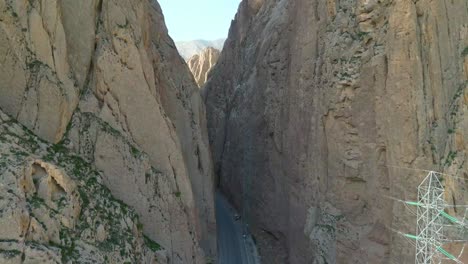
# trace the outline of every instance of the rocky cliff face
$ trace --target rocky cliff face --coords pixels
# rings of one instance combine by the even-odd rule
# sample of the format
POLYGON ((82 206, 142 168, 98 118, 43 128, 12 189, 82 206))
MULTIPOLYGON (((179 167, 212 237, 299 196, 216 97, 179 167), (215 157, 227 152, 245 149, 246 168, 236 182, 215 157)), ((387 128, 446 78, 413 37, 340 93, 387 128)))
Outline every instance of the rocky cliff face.
POLYGON ((102 0, 84 1, 12 1, 0 0, 0 80, 0 108, 41 138, 78 154, 103 174, 103 182, 111 191, 114 196, 134 208, 143 224, 143 233, 165 247, 170 263, 202 263, 216 255, 215 225, 213 203, 212 167, 208 147, 204 108, 196 86, 184 61, 178 54, 173 42, 168 35, 160 8, 156 1, 102 0))
POLYGON ((167 263, 166 251, 159 245, 142 234, 140 222, 136 213, 111 195, 110 191, 102 185, 102 174, 92 169, 91 165, 79 157, 70 153, 65 148, 58 148, 38 138, 28 130, 0 111, 0 177, 1 181, 0 218, 0 263, 69 263, 69 261, 83 263, 122 263, 126 262, 139 263, 167 263))
POLYGON ((220 51, 214 48, 209 47, 200 53, 193 56, 187 61, 188 66, 194 77, 199 87, 201 87, 207 82, 209 72, 219 59, 220 51))
MULTIPOLYGON (((207 111, 209 135, 216 171, 221 188, 244 213, 244 219, 253 227, 264 263, 409 263, 414 260, 414 249, 407 241, 391 233, 390 228, 415 233, 415 220, 407 208, 386 198, 390 196, 411 200, 416 199, 416 188, 426 173, 416 169, 433 169, 460 177, 445 176, 447 200, 455 204, 466 203, 468 196, 466 191, 468 174, 468 82, 468 7, 466 1, 446 1, 302 0, 244 0, 239 9, 220 58, 203 90, 207 111)), ((451 210, 452 215, 461 215, 460 211, 451 210)))

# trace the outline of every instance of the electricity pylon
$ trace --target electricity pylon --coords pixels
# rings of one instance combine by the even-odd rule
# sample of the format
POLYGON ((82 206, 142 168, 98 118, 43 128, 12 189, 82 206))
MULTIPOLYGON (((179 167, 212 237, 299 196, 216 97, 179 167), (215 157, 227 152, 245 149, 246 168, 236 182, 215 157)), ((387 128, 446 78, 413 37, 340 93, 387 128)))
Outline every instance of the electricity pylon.
POLYGON ((445 253, 442 248, 443 231, 444 225, 444 220, 441 214, 446 212, 444 212, 446 205, 444 198, 444 188, 441 183, 437 174, 431 171, 418 187, 417 221, 417 231, 415 264, 428 264, 432 263, 439 253, 445 253))
POLYGON ((462 220, 448 214, 445 209, 456 207, 456 206, 448 205, 444 197, 445 189, 441 181, 443 174, 432 171, 430 171, 418 187, 418 201, 406 201, 395 199, 409 205, 417 206, 416 215, 417 219, 416 222, 417 226, 415 235, 397 232, 415 241, 416 252, 415 257, 415 264, 439 264, 445 261, 451 261, 453 263, 464 264, 458 259, 462 254, 468 240, 466 235, 468 224, 466 220, 468 208, 464 204, 458 207, 465 207, 465 213, 462 220), (464 243, 459 255, 455 256, 444 249, 444 245, 450 243, 464 243), (450 234, 450 230, 456 230, 458 235, 462 234, 462 237, 458 239, 452 238, 453 234, 450 234))

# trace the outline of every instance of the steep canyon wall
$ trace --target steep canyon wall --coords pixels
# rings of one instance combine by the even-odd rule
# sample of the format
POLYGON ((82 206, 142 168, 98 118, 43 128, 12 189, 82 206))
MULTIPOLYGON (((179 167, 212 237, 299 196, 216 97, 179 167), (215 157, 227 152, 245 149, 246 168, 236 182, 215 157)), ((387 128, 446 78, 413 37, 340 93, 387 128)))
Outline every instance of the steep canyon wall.
POLYGON ((78 155, 102 173, 103 182, 111 191, 114 196, 134 208, 142 223, 144 234, 156 241, 165 249, 170 263, 203 263, 216 256, 216 229, 213 204, 213 171, 209 152, 204 108, 198 88, 185 63, 178 53, 172 40, 168 35, 161 10, 156 1, 142 0, 137 1, 121 0, 114 1, 100 0, 85 1, 63 0, 26 1, 0 0, 0 108, 41 138, 78 155))
MULTIPOLYGON (((392 233, 391 227, 410 233, 415 233, 415 219, 404 205, 392 202, 388 197, 416 200, 416 187, 427 173, 416 169, 438 170, 460 178, 445 177, 446 197, 452 203, 467 203, 468 105, 468 5, 467 1, 315 0, 243 0, 233 22, 223 51, 202 92, 206 103, 209 135, 216 172, 220 187, 244 214, 244 218, 254 231, 263 260, 267 263, 409 263, 414 261, 414 248, 404 239, 392 233)), ((451 214, 460 216, 461 211, 450 210, 451 214)))

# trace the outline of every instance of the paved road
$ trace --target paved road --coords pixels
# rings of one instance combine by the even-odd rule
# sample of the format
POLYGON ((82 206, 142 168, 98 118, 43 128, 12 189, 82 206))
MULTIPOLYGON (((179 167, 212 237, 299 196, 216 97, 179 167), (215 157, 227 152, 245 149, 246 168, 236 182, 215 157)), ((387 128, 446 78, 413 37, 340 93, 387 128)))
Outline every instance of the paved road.
POLYGON ((219 264, 260 264, 257 251, 250 235, 243 239, 242 224, 241 220, 235 221, 234 218, 235 211, 223 196, 218 192, 216 196, 216 214, 218 226, 217 228, 218 232, 218 250, 219 264))

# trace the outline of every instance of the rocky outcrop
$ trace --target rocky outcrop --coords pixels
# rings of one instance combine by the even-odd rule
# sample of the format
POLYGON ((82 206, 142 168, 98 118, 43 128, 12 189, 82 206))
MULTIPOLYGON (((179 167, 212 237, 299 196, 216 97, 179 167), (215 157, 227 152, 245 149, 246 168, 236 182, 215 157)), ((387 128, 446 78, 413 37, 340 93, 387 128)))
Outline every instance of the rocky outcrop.
POLYGON ((216 63, 219 58, 220 51, 214 48, 210 47, 200 53, 193 56, 187 61, 188 66, 194 77, 199 87, 203 87, 207 80, 209 72, 216 63))
POLYGON ((40 137, 78 154, 103 174, 103 181, 115 197, 134 208, 142 221, 144 233, 166 249, 170 263, 202 263, 216 256, 212 166, 209 153, 204 108, 195 83, 184 61, 178 54, 173 42, 168 35, 161 10, 156 1, 102 0, 84 1, 0 1, 0 58, 2 65, 0 69, 0 107, 40 137))
MULTIPOLYGON (((243 0, 231 28, 224 49, 203 91, 207 107, 208 128, 216 171, 221 188, 244 214, 244 220, 251 224, 264 263, 409 263, 414 260, 414 249, 406 240, 391 232, 391 227, 413 234, 415 219, 405 206, 385 198, 389 196, 412 200, 416 199, 416 188, 426 173, 417 169, 432 169, 459 177, 446 176, 444 180, 449 203, 467 203, 468 100, 467 65, 468 27, 467 3, 462 1, 363 1, 357 0, 335 1, 243 0)), ((462 214, 451 210, 452 215, 462 214)))
POLYGON ((142 234, 141 224, 136 213, 111 195, 110 191, 102 185, 102 175, 79 157, 69 153, 66 149, 49 144, 40 139, 0 111, 0 178, 2 179, 0 187, 0 263, 61 263, 76 262, 103 263, 107 262, 118 263, 167 263, 166 251, 159 245, 142 234))
POLYGON ((212 40, 213 41, 207 40, 201 40, 181 41, 175 42, 176 47, 180 54, 186 61, 193 56, 200 53, 201 52, 205 49, 209 47, 212 47, 218 50, 222 50, 224 43, 226 39, 224 38, 220 38, 222 39, 212 40))

